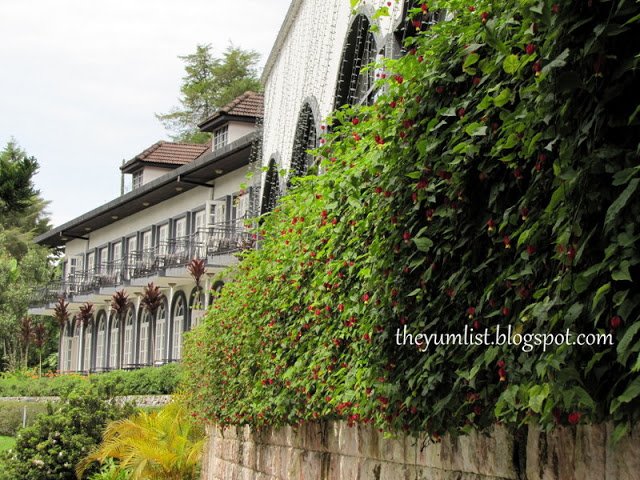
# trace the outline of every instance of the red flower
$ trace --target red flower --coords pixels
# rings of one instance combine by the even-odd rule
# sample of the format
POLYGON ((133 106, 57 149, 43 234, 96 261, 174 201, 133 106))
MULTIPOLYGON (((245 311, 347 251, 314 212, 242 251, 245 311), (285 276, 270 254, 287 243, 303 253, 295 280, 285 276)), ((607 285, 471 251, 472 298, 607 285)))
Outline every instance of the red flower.
POLYGON ((616 330, 617 329, 621 326, 622 322, 622 320, 620 316, 616 315, 610 319, 610 326, 612 330, 616 330))
POLYGON ((361 138, 358 133, 354 132, 353 135, 353 137, 355 141, 359 141, 361 138))
POLYGON ((397 102, 395 101, 391 101, 389 104, 390 107, 392 108, 396 108, 397 104, 397 102))
POLYGON ((511 315, 510 314, 510 310, 509 307, 505 306, 503 306, 501 311, 502 315, 507 316, 511 315))
POLYGON ((433 219, 434 212, 432 209, 428 209, 425 213, 426 218, 428 221, 432 221, 433 219))
POLYGON ((417 29, 420 29, 422 23, 421 20, 416 19, 412 21, 412 25, 417 29))
POLYGON ((385 142, 383 138, 379 135, 376 135, 375 138, 376 143, 380 145, 383 145, 385 142))
POLYGON ((444 93, 444 87, 440 86, 439 86, 435 88, 436 93, 440 94, 444 93))
POLYGON ((542 66, 540 61, 536 61, 532 66, 532 68, 533 72, 537 75, 539 75, 542 69, 542 66))
POLYGON ((423 3, 421 6, 421 8, 422 12, 426 13, 427 12, 429 7, 428 6, 426 3, 423 3))
POLYGON ((501 359, 502 360, 497 361, 496 365, 497 365, 498 368, 504 368, 506 365, 505 361, 501 359))
POLYGON ((327 218, 328 213, 327 210, 322 210, 321 215, 322 218, 327 218))
POLYGON ((366 293, 362 295, 362 301, 367 304, 370 299, 370 295, 367 293, 366 293))
POLYGON ((522 207, 520 210, 521 219, 524 221, 527 220, 529 213, 529 209, 526 207, 522 207))
POLYGON ((557 4, 553 4, 551 8, 552 13, 557 14, 560 12, 560 5, 556 3, 557 4))
POLYGON ((398 84, 402 84, 404 80, 403 76, 401 75, 395 75, 395 79, 398 84))
POLYGON ((498 373, 500 382, 505 382, 507 379, 507 373, 505 369, 503 368, 499 368, 498 373))
POLYGON ((475 307, 471 306, 470 308, 469 306, 466 312, 468 316, 469 319, 472 319, 475 315, 476 311, 475 307))
POLYGON ((488 232, 491 233, 496 230, 495 229, 496 225, 495 221, 491 218, 486 222, 488 232))
POLYGON ((507 249, 511 248, 510 238, 508 235, 504 235, 503 238, 503 243, 505 248, 507 249))
POLYGON ((476 10, 474 6, 469 6, 468 9, 470 12, 474 12, 476 10))
POLYGON ((406 230, 403 234, 403 239, 405 242, 409 242, 411 238, 411 233, 407 231, 406 230))
POLYGON ((571 412, 568 416, 568 421, 571 425, 575 425, 579 423, 582 415, 580 412, 574 411, 575 412, 571 412))
POLYGON ((527 55, 531 55, 535 52, 536 48, 536 47, 534 44, 530 43, 531 44, 527 44, 525 48, 525 51, 527 55))
POLYGON ((537 250, 535 246, 531 245, 528 245, 526 249, 528 255, 530 256, 536 253, 537 250))
POLYGON ((358 117, 354 117, 352 120, 352 124, 354 125, 358 125, 360 122, 360 121, 358 117))
POLYGON ((489 18, 490 14, 487 12, 483 12, 481 15, 481 19, 483 24, 485 24, 489 18))
POLYGON ((480 83, 481 79, 482 78, 475 76, 472 80, 473 85, 476 86, 480 83))
POLYGON ((461 118, 463 118, 466 112, 465 108, 459 108, 457 112, 458 116, 461 118))
POLYGON ((474 320, 472 324, 473 328, 476 330, 480 330, 481 326, 481 324, 479 320, 474 320))

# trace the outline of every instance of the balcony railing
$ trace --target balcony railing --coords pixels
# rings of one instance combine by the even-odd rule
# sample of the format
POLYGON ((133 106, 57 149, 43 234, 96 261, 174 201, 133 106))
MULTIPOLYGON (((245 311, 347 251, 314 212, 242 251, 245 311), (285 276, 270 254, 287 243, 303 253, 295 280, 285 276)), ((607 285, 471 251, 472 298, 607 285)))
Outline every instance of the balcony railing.
POLYGON ((137 278, 143 278, 163 273, 168 268, 184 267, 194 258, 208 259, 216 256, 227 255, 254 247, 255 243, 250 233, 241 221, 237 221, 200 229, 191 235, 159 243, 157 247, 128 253, 127 255, 111 262, 105 262, 89 270, 68 275, 64 281, 57 281, 32 291, 30 306, 35 306, 53 303, 61 296, 67 298, 77 295, 84 295, 96 292, 105 287, 115 287, 137 278))

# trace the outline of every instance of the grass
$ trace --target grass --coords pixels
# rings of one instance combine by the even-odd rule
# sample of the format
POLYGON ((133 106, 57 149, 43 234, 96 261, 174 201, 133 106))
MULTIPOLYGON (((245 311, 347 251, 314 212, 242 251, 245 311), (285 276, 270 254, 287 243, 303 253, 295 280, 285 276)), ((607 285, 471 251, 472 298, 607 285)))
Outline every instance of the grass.
POLYGON ((16 442, 15 438, 13 437, 4 436, 0 436, 0 452, 2 452, 14 447, 16 442))

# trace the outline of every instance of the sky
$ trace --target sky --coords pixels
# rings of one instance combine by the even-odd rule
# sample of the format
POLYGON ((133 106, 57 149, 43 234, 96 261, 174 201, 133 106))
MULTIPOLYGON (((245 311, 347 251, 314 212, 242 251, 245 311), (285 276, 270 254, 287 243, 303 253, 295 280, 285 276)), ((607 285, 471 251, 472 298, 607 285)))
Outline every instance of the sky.
POLYGON ((180 82, 184 74, 184 65, 178 56, 194 52, 198 44, 212 44, 214 55, 219 56, 230 43, 245 49, 253 49, 261 53, 260 70, 264 64, 284 19, 291 0, 245 0, 241 2, 217 0, 111 0, 102 2, 82 0, 0 0, 0 149, 13 137, 25 151, 39 160, 40 169, 34 180, 44 199, 50 202, 48 211, 53 225, 60 225, 120 195, 120 165, 161 139, 169 140, 169 135, 153 113, 165 113, 178 104, 180 82))

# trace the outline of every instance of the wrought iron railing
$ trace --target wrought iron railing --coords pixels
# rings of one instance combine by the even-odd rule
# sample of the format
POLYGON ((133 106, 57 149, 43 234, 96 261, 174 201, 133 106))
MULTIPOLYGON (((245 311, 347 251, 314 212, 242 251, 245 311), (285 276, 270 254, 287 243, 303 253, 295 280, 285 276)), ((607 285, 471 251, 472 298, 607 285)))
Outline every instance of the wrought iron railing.
POLYGON ((111 262, 104 262, 89 270, 68 275, 64 281, 57 281, 45 286, 33 290, 30 301, 31 307, 54 303, 61 295, 66 298, 93 293, 104 287, 115 287, 133 279, 147 277, 163 273, 166 269, 185 266, 194 258, 208 259, 212 257, 230 254, 255 247, 255 240, 242 221, 237 221, 200 229, 191 235, 166 241, 153 248, 131 252, 121 258, 111 262))

